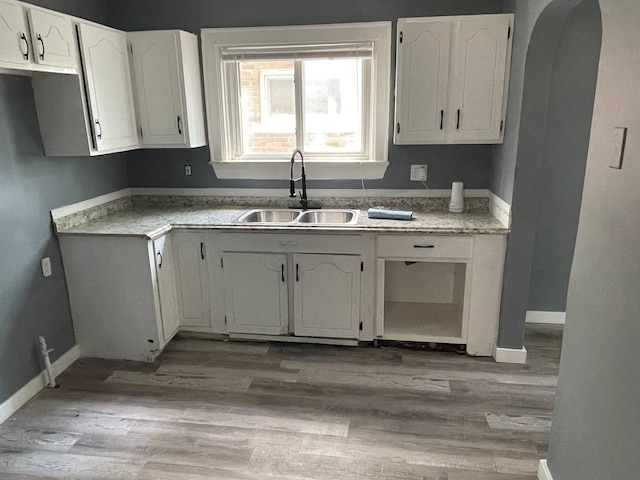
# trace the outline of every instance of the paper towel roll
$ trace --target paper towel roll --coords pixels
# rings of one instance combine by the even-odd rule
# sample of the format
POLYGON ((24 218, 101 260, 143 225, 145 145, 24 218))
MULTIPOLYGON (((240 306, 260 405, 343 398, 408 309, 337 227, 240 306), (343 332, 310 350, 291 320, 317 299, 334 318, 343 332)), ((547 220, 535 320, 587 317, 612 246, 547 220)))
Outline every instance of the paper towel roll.
POLYGON ((464 210, 464 187, 463 182, 452 182, 451 197, 449 207, 449 211, 453 213, 462 213, 464 210))

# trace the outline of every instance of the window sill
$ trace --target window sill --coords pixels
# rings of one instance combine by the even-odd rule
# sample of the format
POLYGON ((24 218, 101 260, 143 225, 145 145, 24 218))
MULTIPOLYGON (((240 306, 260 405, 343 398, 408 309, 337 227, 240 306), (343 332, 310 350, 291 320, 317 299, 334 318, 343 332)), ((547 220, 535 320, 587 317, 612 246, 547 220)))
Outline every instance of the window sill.
MULTIPOLYGON (((333 162, 323 161, 321 162, 305 162, 305 168, 307 180, 337 180, 360 179, 382 179, 389 162, 333 162)), ((290 179, 290 161, 281 161, 228 161, 210 162, 216 176, 220 179, 259 179, 263 180, 274 179, 290 179)), ((296 160, 294 170, 294 175, 299 176, 300 168, 300 161, 296 160)))

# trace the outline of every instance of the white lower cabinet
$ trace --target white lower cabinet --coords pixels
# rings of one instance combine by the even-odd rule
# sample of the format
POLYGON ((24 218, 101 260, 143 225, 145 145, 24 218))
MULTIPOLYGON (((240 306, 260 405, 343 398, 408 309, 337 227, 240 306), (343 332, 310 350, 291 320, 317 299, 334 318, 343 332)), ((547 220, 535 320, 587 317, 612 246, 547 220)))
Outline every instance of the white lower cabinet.
POLYGON ((61 235, 60 241, 77 341, 84 356, 152 361, 179 330, 204 334, 228 334, 232 337, 289 336, 289 340, 315 338, 323 342, 386 340, 464 344, 469 355, 492 356, 496 347, 506 235, 316 234, 227 233, 179 230, 157 238, 86 235, 61 235))
POLYGON ((294 286, 294 315, 295 335, 301 336, 339 338, 358 338, 360 318, 361 256, 349 255, 329 255, 297 254, 293 256, 295 281, 294 286))
POLYGON ((234 333, 250 333, 276 335, 289 334, 287 281, 286 276, 286 256, 282 254, 260 253, 223 253, 223 265, 225 277, 225 299, 227 323, 229 332, 234 333))
POLYGON ((352 235, 340 236, 241 234, 223 234, 222 241, 226 315, 229 333, 255 334, 358 339, 360 330, 361 271, 360 237, 352 235))
POLYGON ((59 237, 63 259, 76 338, 82 356, 147 361, 153 361, 177 331, 175 287, 173 280, 171 250, 168 235, 152 241, 143 237, 127 237, 84 235, 64 235, 59 237))
POLYGON ((179 325, 188 330, 194 331, 211 332, 210 286, 207 259, 207 235, 197 232, 173 232, 173 251, 175 262, 175 277, 177 292, 179 325))
POLYGON ((497 336, 506 237, 502 235, 448 236, 426 235, 379 235, 377 241, 377 291, 375 336, 380 339, 391 340, 464 344, 468 354, 490 356, 494 354, 497 336))
POLYGON ((162 335, 164 344, 168 343, 179 330, 179 325, 175 278, 175 270, 173 258, 171 238, 168 234, 153 241, 159 299, 161 312, 162 335))

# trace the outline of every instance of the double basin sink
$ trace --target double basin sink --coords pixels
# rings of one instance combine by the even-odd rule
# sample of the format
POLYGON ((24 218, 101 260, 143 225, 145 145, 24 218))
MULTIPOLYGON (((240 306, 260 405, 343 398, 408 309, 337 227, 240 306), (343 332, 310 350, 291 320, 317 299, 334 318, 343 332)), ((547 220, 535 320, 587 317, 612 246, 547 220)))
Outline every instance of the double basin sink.
POLYGON ((332 209, 312 210, 290 209, 262 208, 249 210, 245 212, 238 218, 237 223, 246 224, 269 224, 299 226, 352 225, 357 223, 359 214, 359 210, 349 209, 332 209))

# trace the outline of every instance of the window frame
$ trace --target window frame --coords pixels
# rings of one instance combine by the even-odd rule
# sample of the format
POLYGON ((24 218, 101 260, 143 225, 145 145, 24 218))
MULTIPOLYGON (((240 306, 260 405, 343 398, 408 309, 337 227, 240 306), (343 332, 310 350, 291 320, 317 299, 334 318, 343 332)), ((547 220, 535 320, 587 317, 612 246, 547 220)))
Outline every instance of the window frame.
POLYGON ((289 177, 290 159, 270 156, 235 159, 229 151, 233 146, 234 134, 224 127, 227 116, 239 129, 239 120, 227 103, 229 93, 225 89, 234 89, 233 79, 229 79, 222 61, 222 50, 229 47, 265 47, 277 45, 318 45, 360 42, 371 42, 373 49, 371 61, 371 91, 366 93, 367 108, 363 108, 363 115, 368 111, 363 127, 367 129, 368 149, 367 158, 343 159, 340 154, 313 155, 305 159, 308 177, 312 179, 371 179, 382 178, 388 164, 388 154, 391 78, 391 22, 368 22, 364 23, 271 27, 249 27, 202 29, 201 35, 206 106, 211 157, 210 162, 218 178, 280 179, 289 177))

